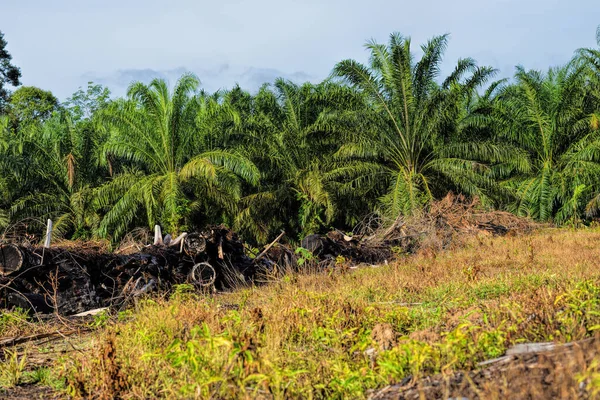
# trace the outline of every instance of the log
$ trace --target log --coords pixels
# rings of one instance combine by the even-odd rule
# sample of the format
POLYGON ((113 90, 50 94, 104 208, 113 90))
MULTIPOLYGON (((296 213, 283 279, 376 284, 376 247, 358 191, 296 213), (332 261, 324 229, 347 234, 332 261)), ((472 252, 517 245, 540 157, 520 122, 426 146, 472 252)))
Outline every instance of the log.
POLYGON ((185 232, 183 233, 174 239, 170 242, 169 246, 174 247, 182 244, 188 234, 185 232))
POLYGON ((479 366, 485 366, 493 364, 505 363, 513 360, 517 356, 521 356, 529 354, 539 354, 557 351, 558 352, 567 350, 573 347, 578 347, 596 340, 596 338, 588 338, 577 341, 560 344, 551 342, 529 343, 522 343, 514 345, 506 351, 505 355, 500 357, 478 363, 479 366))
POLYGON ((194 265, 189 275, 189 280, 193 283, 202 287, 212 286, 215 282, 217 276, 216 272, 212 266, 209 263, 204 262, 194 265))
POLYGON ((0 246, 0 275, 6 275, 13 272, 18 271, 22 267, 24 258, 21 250, 16 245, 12 244, 4 244, 0 246))
POLYGON ((83 330, 74 330, 62 332, 58 331, 37 334, 26 336, 18 336, 14 337, 0 338, 0 348, 4 347, 15 346, 24 343, 37 340, 51 338, 58 338, 82 333, 90 331, 87 329, 83 330))
POLYGON ((25 310, 29 310, 33 311, 37 313, 52 313, 54 310, 50 296, 34 293, 10 293, 8 296, 8 304, 25 310))
POLYGON ((170 246, 161 245, 141 247, 139 252, 131 254, 106 253, 96 249, 84 248, 32 248, 10 244, 0 245, 0 308, 15 306, 42 313, 56 312, 63 315, 77 314, 93 309, 110 306, 116 308, 127 306, 135 297, 156 292, 169 292, 175 284, 193 283, 198 287, 213 285, 220 289, 231 288, 233 283, 227 280, 229 275, 242 276, 248 281, 253 280, 260 266, 254 266, 251 259, 245 254, 243 243, 235 233, 220 225, 198 233, 185 234, 171 241, 170 246))
POLYGON ((193 257, 205 251, 206 247, 206 239, 202 236, 196 233, 188 234, 185 239, 184 248, 185 253, 193 257))

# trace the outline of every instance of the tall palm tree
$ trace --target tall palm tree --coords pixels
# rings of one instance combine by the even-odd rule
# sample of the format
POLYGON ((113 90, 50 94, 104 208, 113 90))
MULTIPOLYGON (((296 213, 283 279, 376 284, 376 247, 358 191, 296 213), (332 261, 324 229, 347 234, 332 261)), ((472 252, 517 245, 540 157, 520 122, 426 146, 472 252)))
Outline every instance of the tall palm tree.
POLYGON ((515 144, 529 154, 531 168, 528 173, 514 176, 504 184, 516 193, 517 200, 512 206, 512 210, 520 215, 527 215, 540 220, 562 222, 579 218, 594 192, 598 191, 600 168, 600 130, 590 122, 586 104, 589 99, 586 92, 584 68, 573 63, 566 66, 550 69, 546 75, 536 71, 528 71, 518 66, 514 84, 508 86, 499 93, 494 113, 490 120, 499 136, 515 144))
POLYGON ((30 129, 27 135, 23 132, 12 142, 13 150, 18 152, 18 158, 26 159, 25 164, 12 162, 13 176, 18 179, 21 189, 19 194, 11 200, 10 213, 12 219, 33 218, 43 222, 48 218, 53 220, 56 231, 64 236, 89 238, 99 222, 99 217, 92 209, 92 185, 98 185, 105 173, 98 167, 96 151, 102 139, 93 132, 74 125, 66 113, 57 113, 42 125, 30 129))
POLYGON ((213 122, 219 119, 232 119, 232 114, 218 103, 218 96, 210 96, 202 92, 197 94, 198 80, 194 75, 186 74, 179 79, 171 93, 165 80, 154 79, 149 85, 134 83, 128 88, 128 99, 117 101, 102 113, 101 120, 104 126, 110 130, 110 137, 104 148, 104 155, 121 162, 120 173, 98 190, 97 196, 98 205, 107 211, 100 225, 100 234, 118 238, 135 223, 143 223, 141 211, 145 212, 145 220, 149 227, 159 222, 173 233, 192 222, 188 219, 194 212, 210 202, 220 207, 230 206, 240 197, 242 181, 251 184, 258 183, 259 173, 255 165, 239 153, 219 146, 223 135, 213 130, 216 126, 213 122))
POLYGON ((0 194, 0 229, 6 227, 9 223, 9 218, 8 209, 13 193, 12 188, 15 186, 11 184, 9 172, 10 170, 9 154, 8 152, 10 145, 9 120, 8 116, 0 116, 0 194))
POLYGON ((448 39, 447 35, 435 37, 422 47, 423 55, 417 62, 411 52, 411 40, 394 32, 387 46, 371 41, 366 46, 370 53, 370 64, 366 66, 353 60, 344 60, 335 66, 333 74, 362 91, 369 101, 368 111, 350 110, 335 117, 341 129, 348 131, 347 141, 336 154, 337 159, 347 161, 345 165, 332 172, 331 177, 343 183, 346 189, 367 188, 374 190, 377 185, 384 184, 386 188, 381 200, 383 212, 391 216, 413 213, 434 198, 445 194, 451 189, 470 195, 478 195, 484 200, 491 200, 495 190, 494 175, 500 167, 527 168, 523 154, 497 144, 472 137, 460 142, 460 122, 465 116, 466 105, 476 90, 494 74, 494 70, 487 67, 477 67, 472 59, 459 60, 453 72, 439 83, 440 67, 448 39))
POLYGON ((243 129, 246 133, 245 140, 240 142, 249 156, 259 165, 264 174, 257 191, 250 193, 242 199, 242 208, 236 220, 238 228, 247 231, 260 242, 284 229, 291 236, 303 236, 317 231, 332 222, 338 208, 323 177, 331 161, 331 155, 340 145, 331 139, 318 121, 321 115, 335 104, 342 104, 344 97, 344 88, 337 84, 326 82, 316 85, 309 83, 299 85, 283 79, 277 79, 272 86, 264 86, 254 98, 247 97, 237 89, 229 93, 229 101, 243 113, 243 129))
POLYGON ((584 68, 588 78, 585 84, 589 98, 587 102, 587 107, 586 111, 589 115, 590 125, 596 129, 600 126, 600 26, 597 27, 596 38, 598 48, 585 48, 577 50, 577 57, 575 61, 579 61, 580 65, 584 68))

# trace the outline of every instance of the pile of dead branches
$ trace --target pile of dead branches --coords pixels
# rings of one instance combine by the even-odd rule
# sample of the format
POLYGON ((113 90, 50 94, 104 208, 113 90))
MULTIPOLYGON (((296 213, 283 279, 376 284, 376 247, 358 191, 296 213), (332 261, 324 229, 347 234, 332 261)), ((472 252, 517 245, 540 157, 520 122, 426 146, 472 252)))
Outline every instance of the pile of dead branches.
POLYGON ((154 292, 166 293, 175 285, 186 283, 199 288, 230 288, 233 282, 246 282, 252 280, 260 266, 245 254, 244 245, 236 233, 223 226, 211 226, 200 232, 187 234, 174 239, 169 236, 156 236, 153 245, 140 245, 131 251, 110 253, 103 246, 91 244, 66 243, 50 246, 32 246, 27 242, 0 243, 0 308, 18 307, 44 313, 56 312, 65 315, 79 313, 95 308, 126 305, 140 296, 154 292))
POLYGON ((497 235, 528 232, 537 226, 532 221, 499 211, 486 211, 477 200, 469 200, 450 194, 442 200, 432 203, 424 213, 407 217, 400 216, 394 222, 363 233, 347 234, 336 229, 324 235, 308 235, 301 243, 302 248, 310 253, 310 258, 288 245, 279 243, 284 231, 255 258, 248 257, 244 244, 237 234, 224 226, 211 226, 200 232, 184 234, 176 238, 167 235, 163 237, 158 226, 152 244, 147 244, 150 239, 148 232, 135 232, 114 252, 109 252, 106 242, 63 242, 50 246, 52 226, 49 220, 45 246, 32 246, 32 238, 26 235, 19 241, 0 240, 0 307, 16 306, 45 313, 56 312, 64 315, 73 314, 100 307, 125 305, 142 295, 154 292, 166 293, 175 285, 187 283, 197 287, 221 290, 236 287, 240 284, 263 281, 262 277, 297 271, 306 267, 305 261, 321 270, 337 265, 382 264, 391 260, 399 253, 408 254, 427 249, 438 251, 459 243, 465 238, 478 234, 497 235))
POLYGON ((411 216, 400 216, 393 222, 386 222, 380 217, 372 217, 351 235, 335 230, 325 235, 309 235, 302 242, 302 247, 310 251, 317 257, 322 265, 331 265, 339 256, 353 263, 381 264, 390 260, 399 253, 410 254, 423 250, 439 251, 461 243, 466 239, 475 235, 498 235, 527 233, 539 225, 529 219, 518 217, 508 212, 486 210, 477 198, 469 200, 461 195, 448 194, 444 199, 432 203, 426 210, 411 216))
POLYGON ((477 235, 499 235, 528 233, 540 225, 529 219, 516 216, 511 213, 503 211, 490 211, 485 209, 477 198, 469 200, 462 195, 455 195, 450 193, 443 199, 432 203, 427 210, 409 217, 399 216, 389 227, 381 227, 364 240, 374 246, 388 245, 401 248, 404 252, 413 253, 421 249, 442 250, 461 243, 467 238, 477 235))

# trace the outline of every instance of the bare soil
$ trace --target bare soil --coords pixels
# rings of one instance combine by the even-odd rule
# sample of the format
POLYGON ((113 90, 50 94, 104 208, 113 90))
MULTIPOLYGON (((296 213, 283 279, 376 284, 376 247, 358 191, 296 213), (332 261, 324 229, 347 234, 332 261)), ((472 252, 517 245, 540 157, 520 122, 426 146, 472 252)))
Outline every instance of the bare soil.
POLYGON ((50 388, 32 384, 31 384, 17 386, 9 389, 4 389, 0 388, 0 399, 15 400, 23 400, 46 399, 65 399, 64 396, 56 393, 50 388))

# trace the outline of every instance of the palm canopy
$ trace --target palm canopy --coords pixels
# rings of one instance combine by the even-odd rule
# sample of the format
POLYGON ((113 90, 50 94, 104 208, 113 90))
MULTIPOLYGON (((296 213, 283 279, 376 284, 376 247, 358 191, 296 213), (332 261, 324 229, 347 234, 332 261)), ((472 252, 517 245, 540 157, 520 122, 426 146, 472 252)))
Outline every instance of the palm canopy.
POLYGON ((100 234, 107 235, 110 229, 114 237, 120 236, 145 214, 146 221, 149 226, 160 223, 172 232, 177 232, 188 223, 191 215, 211 203, 218 207, 232 207, 233 202, 240 197, 242 181, 254 184, 258 183, 259 173, 255 165, 239 153, 219 147, 222 136, 218 130, 220 121, 235 120, 234 115, 224 106, 218 102, 218 96, 210 96, 197 90, 199 82, 195 76, 187 74, 180 78, 171 92, 164 80, 155 79, 148 85, 138 82, 129 86, 127 99, 115 102, 102 113, 101 122, 110 132, 110 138, 104 147, 105 163, 110 159, 118 160, 121 172, 98 190, 98 205, 108 209, 100 226, 100 234))
POLYGON ((31 125, 19 135, 5 134, 4 139, 8 145, 4 149, 0 166, 4 180, 10 181, 12 186, 19 189, 6 192, 12 194, 7 208, 12 219, 19 220, 26 218, 43 223, 48 218, 54 220, 54 226, 59 234, 74 237, 90 237, 92 231, 97 225, 99 217, 93 211, 91 205, 92 185, 99 183, 104 175, 98 165, 95 151, 102 139, 94 132, 73 124, 68 114, 62 111, 56 113, 43 124, 31 125))
POLYGON ((318 123, 320 116, 331 108, 343 106, 349 88, 330 82, 324 82, 318 85, 307 83, 299 85, 285 79, 277 79, 274 84, 263 86, 254 97, 235 89, 227 95, 233 107, 241 111, 245 141, 238 142, 261 169, 263 176, 257 191, 248 194, 242 200, 240 213, 236 221, 237 228, 248 232, 260 242, 284 229, 292 236, 313 233, 332 221, 338 208, 323 177, 331 162, 331 156, 340 145, 331 139, 318 123), (298 216, 294 220, 291 215, 298 216))
POLYGON ((598 26, 596 33, 596 40, 599 47, 598 49, 586 48, 579 49, 577 52, 579 57, 584 61, 588 63, 592 70, 593 70, 598 74, 600 74, 600 26, 598 26))
POLYGON ((584 68, 587 78, 588 78, 584 84, 587 89, 587 95, 589 96, 588 107, 585 111, 588 113, 591 125, 596 128, 600 127, 600 112, 598 108, 600 105, 600 27, 598 25, 596 37, 598 48, 582 48, 577 51, 577 58, 575 59, 582 68, 584 68))
MULTIPOLYGON (((319 178, 318 172, 322 164, 318 157, 318 149, 311 145, 309 136, 319 112, 314 100, 317 89, 313 84, 307 83, 300 86, 279 78, 272 86, 263 86, 252 100, 253 106, 244 113, 244 128, 251 142, 245 144, 245 150, 265 173, 257 191, 249 194, 242 199, 241 211, 236 220, 236 224, 239 228, 247 231, 259 241, 264 241, 280 229, 284 229, 290 234, 301 231, 312 230, 324 213, 331 213, 332 206, 319 178), (298 220, 290 219, 290 215, 298 215, 298 220)), ((323 152, 320 156, 327 157, 323 152)))
POLYGON ((513 143, 527 152, 531 167, 527 173, 517 175, 507 180, 504 184, 515 192, 517 200, 511 207, 513 212, 546 221, 553 219, 559 222, 564 222, 577 216, 589 201, 592 194, 598 191, 600 168, 600 139, 598 127, 590 123, 589 115, 585 111, 588 107, 589 98, 584 83, 584 68, 573 63, 563 67, 550 69, 546 74, 536 71, 528 71, 518 66, 513 83, 500 90, 495 101, 494 110, 488 122, 495 130, 498 136, 513 143))
POLYGON ((345 165, 333 171, 331 177, 341 182, 341 188, 347 192, 358 190, 374 190, 383 183, 386 188, 381 199, 384 213, 389 215, 410 214, 434 198, 452 189, 489 200, 494 191, 493 178, 505 169, 527 168, 523 154, 508 147, 470 137, 468 141, 458 141, 467 103, 478 89, 494 74, 494 70, 487 67, 477 67, 472 59, 459 60, 453 72, 439 83, 440 67, 448 39, 447 35, 435 37, 421 47, 424 55, 416 62, 411 51, 411 40, 396 33, 391 35, 388 46, 371 41, 366 46, 370 53, 370 64, 366 66, 353 60, 344 60, 335 66, 333 74, 359 89, 367 99, 367 108, 347 111, 331 117, 330 123, 347 132, 346 142, 336 154, 337 159, 347 161, 345 165))

